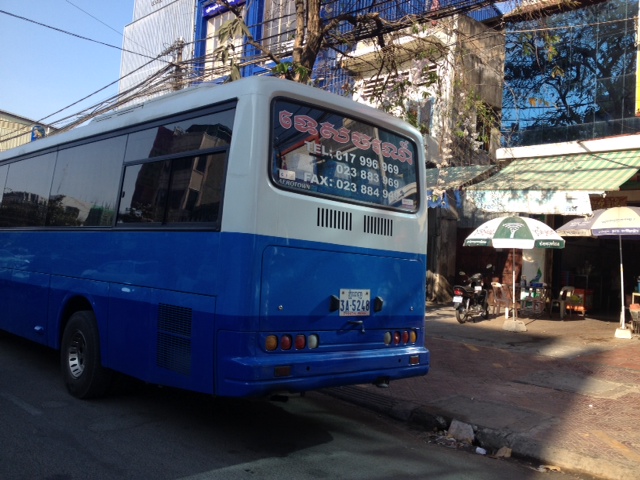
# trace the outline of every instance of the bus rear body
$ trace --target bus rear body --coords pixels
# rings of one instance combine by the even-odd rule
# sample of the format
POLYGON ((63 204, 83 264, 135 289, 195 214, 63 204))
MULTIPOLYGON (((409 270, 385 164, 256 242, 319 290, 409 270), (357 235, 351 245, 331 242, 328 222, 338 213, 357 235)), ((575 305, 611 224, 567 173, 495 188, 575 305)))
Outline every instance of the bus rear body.
POLYGON ((424 200, 424 158, 420 136, 412 128, 380 112, 311 88, 276 79, 253 78, 218 87, 205 85, 155 100, 65 134, 61 134, 0 155, 0 179, 5 191, 0 207, 0 274, 1 328, 62 351, 63 368, 69 359, 72 384, 76 348, 65 333, 75 312, 90 312, 98 333, 100 366, 149 382, 223 396, 259 396, 359 383, 388 384, 389 380, 427 374, 430 356, 424 345, 424 302, 426 259, 426 206, 424 200))

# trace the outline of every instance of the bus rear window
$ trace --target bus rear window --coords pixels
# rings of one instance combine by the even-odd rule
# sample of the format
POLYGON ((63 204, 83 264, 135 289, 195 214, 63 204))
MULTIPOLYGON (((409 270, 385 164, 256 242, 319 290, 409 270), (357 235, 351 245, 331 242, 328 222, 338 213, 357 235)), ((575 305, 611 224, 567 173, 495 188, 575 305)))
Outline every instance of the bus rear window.
POLYGON ((363 204, 410 212, 416 211, 418 207, 417 176, 418 171, 416 146, 410 139, 384 129, 352 119, 344 115, 278 98, 273 104, 272 117, 272 179, 279 187, 300 192, 363 204))

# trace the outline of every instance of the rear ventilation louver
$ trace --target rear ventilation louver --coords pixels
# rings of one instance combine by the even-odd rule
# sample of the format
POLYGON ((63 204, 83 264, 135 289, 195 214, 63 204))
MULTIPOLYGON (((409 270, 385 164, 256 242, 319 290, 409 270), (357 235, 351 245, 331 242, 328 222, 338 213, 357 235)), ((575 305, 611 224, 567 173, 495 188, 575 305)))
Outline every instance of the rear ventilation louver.
POLYGON ((318 208, 317 215, 317 226, 327 228, 329 228, 352 231, 352 213, 342 211, 323 208, 318 208))
POLYGON ((364 232, 366 233, 385 236, 393 236, 393 220, 389 219, 376 217, 365 215, 364 218, 364 232))
POLYGON ((170 370, 183 375, 189 375, 191 366, 191 342, 192 320, 192 310, 188 308, 164 304, 159 304, 158 323, 157 366, 170 370))

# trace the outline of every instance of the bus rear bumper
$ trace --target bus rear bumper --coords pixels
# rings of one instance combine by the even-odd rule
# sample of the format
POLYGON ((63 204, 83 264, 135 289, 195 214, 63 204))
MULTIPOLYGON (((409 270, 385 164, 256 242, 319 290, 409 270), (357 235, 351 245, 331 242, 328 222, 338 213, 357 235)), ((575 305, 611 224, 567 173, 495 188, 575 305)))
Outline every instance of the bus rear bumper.
POLYGON ((262 355, 253 357, 237 357, 223 360, 216 370, 219 374, 216 384, 216 394, 220 396, 241 397, 262 397, 280 393, 291 393, 309 391, 323 388, 355 384, 375 383, 384 385, 393 380, 427 374, 430 366, 430 353, 426 348, 416 347, 342 352, 338 353, 319 353, 262 355))

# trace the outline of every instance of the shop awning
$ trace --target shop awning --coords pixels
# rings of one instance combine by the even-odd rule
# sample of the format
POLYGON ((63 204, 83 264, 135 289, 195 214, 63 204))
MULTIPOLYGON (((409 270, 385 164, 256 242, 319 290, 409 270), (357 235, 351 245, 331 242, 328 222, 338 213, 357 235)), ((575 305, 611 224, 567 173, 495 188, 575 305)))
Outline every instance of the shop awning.
POLYGON ((485 212, 496 213, 515 213, 573 215, 590 215, 592 210, 589 192, 577 191, 545 190, 466 190, 465 199, 474 204, 476 208, 485 212))
POLYGON ((426 174, 426 182, 428 190, 438 189, 447 190, 456 189, 471 182, 488 171, 497 167, 490 165, 475 165, 477 166, 435 168, 427 169, 426 174))
POLYGON ((524 191, 528 190, 545 191, 549 190, 602 192, 619 190, 620 185, 635 175, 640 167, 640 151, 636 150, 623 151, 588 153, 517 159, 513 161, 499 172, 488 179, 465 188, 469 190, 501 190, 524 191))

